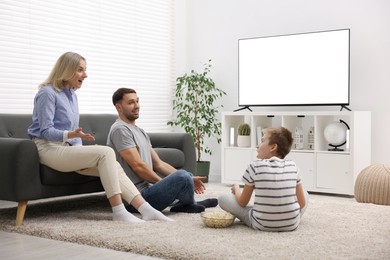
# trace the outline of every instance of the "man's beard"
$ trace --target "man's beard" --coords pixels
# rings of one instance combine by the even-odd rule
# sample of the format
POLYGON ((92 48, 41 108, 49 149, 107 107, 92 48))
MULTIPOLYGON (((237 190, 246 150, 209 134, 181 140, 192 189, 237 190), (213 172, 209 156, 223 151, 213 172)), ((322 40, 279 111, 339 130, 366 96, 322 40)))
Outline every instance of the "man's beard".
POLYGON ((130 121, 134 121, 140 117, 138 115, 136 116, 132 114, 128 113, 124 113, 125 117, 130 121))

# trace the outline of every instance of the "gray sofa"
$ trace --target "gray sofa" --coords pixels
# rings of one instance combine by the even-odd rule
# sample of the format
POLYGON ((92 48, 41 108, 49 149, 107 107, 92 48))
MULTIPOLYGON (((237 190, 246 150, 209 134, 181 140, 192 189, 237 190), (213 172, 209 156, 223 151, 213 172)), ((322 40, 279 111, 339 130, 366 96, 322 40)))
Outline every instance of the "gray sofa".
MULTIPOLYGON (((64 174, 39 163, 39 159, 37 149, 35 143, 28 138, 27 129, 31 122, 31 114, 0 114, 0 200, 19 202, 16 217, 16 226, 23 224, 24 216, 28 201, 54 197, 81 194, 104 191, 99 178, 88 176, 83 176, 74 172, 64 174)), ((181 133, 147 133, 150 137, 152 144, 161 158, 176 168, 182 168, 195 174, 196 168, 196 158, 193 139, 189 134, 181 133)), ((92 143, 84 141, 84 145, 98 144, 105 145, 107 137, 111 124, 116 120, 117 116, 113 114, 82 114, 80 117, 80 127, 82 127, 84 132, 92 133, 95 137, 96 141, 92 143)))

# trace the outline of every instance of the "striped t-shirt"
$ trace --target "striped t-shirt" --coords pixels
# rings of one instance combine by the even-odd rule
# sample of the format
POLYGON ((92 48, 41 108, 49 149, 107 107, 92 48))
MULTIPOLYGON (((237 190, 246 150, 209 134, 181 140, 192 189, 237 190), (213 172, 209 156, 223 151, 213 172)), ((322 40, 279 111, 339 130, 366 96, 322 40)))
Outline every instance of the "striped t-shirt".
POLYGON ((251 218, 253 228, 265 231, 292 231, 296 229, 300 222, 300 207, 297 200, 296 193, 296 187, 301 181, 295 162, 277 157, 273 157, 269 159, 260 159, 251 163, 243 176, 243 180, 246 185, 254 185, 255 198, 251 218))

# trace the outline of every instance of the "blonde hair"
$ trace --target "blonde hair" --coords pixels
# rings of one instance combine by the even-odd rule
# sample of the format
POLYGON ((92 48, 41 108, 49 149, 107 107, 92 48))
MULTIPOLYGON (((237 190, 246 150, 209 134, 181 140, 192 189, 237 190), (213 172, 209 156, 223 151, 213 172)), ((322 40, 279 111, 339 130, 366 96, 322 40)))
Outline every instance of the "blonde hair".
POLYGON ((277 152, 280 158, 285 158, 285 157, 290 151, 293 143, 293 139, 292 134, 288 129, 283 127, 278 127, 280 128, 268 128, 264 129, 264 133, 268 133, 269 135, 269 145, 276 144, 277 144, 277 152))
POLYGON ((51 72, 46 80, 39 85, 39 88, 46 86, 51 84, 55 89, 60 90, 65 87, 66 82, 70 80, 75 74, 80 64, 80 60, 84 60, 85 62, 85 58, 78 54, 73 52, 66 52, 59 57, 51 72))

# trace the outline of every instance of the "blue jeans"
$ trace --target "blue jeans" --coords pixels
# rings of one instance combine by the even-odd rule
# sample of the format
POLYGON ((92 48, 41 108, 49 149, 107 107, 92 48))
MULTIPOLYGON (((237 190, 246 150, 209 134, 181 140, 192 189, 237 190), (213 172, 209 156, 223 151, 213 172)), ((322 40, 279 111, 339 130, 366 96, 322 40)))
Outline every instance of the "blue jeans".
MULTIPOLYGON (((169 206, 177 199, 181 204, 186 205, 195 204, 194 193, 194 183, 192 178, 193 174, 184 170, 178 170, 173 173, 162 179, 156 183, 142 190, 141 194, 146 201, 154 208, 161 211, 169 206)), ((130 205, 126 206, 127 210, 131 212, 138 212, 130 205)))

